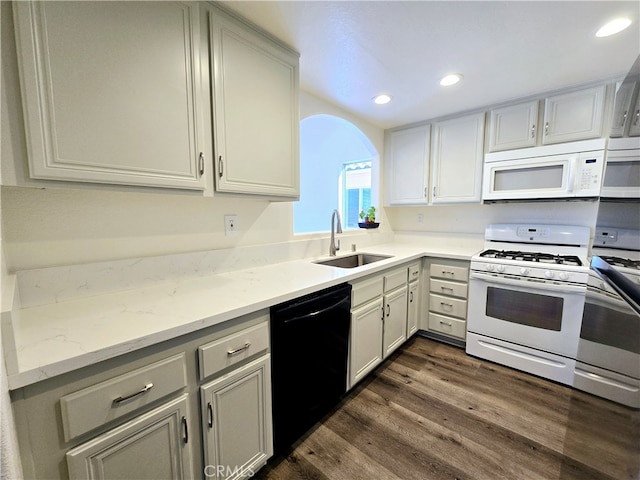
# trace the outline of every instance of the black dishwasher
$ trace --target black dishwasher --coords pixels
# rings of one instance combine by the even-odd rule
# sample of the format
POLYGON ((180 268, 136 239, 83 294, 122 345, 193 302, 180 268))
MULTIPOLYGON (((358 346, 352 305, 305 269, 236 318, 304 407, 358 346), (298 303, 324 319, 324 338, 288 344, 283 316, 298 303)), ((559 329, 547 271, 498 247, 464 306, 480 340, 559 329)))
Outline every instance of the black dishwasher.
POLYGON ((346 391, 347 384, 350 314, 351 285, 344 284, 271 307, 271 341, 274 453, 281 453, 292 444, 337 404, 346 391))

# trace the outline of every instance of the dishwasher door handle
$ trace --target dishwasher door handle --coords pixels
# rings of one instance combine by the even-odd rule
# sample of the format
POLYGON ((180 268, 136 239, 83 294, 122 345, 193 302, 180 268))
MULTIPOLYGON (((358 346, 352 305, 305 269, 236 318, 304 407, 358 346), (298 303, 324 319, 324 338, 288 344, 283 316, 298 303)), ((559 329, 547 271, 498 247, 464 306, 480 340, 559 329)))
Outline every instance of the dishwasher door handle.
POLYGON ((301 316, 293 317, 283 321, 284 325, 293 322, 309 319, 322 314, 333 309, 338 307, 344 303, 350 303, 350 296, 341 299, 337 302, 329 306, 306 314, 301 316))

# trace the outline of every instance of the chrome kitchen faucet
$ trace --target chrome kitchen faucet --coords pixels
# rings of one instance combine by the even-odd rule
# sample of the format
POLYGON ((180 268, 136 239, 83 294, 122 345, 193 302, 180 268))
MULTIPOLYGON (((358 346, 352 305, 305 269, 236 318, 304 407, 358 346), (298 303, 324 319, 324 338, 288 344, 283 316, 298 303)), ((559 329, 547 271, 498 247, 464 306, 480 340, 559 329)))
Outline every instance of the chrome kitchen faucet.
POLYGON ((342 231, 340 215, 337 209, 335 209, 332 214, 331 221, 331 230, 330 245, 330 249, 329 256, 335 256, 337 251, 340 249, 340 240, 337 240, 337 245, 335 238, 335 233, 342 233, 342 231), (334 227, 336 216, 337 218, 337 228, 334 227))

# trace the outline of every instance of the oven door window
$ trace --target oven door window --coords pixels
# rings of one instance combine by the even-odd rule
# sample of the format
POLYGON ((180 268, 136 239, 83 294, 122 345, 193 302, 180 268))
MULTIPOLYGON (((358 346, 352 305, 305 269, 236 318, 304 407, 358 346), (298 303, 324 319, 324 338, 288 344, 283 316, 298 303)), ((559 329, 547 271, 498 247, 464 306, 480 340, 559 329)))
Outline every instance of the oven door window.
POLYGON ((558 297, 493 287, 487 287, 486 316, 510 322, 537 328, 554 331, 561 331, 564 301, 563 297, 558 297))

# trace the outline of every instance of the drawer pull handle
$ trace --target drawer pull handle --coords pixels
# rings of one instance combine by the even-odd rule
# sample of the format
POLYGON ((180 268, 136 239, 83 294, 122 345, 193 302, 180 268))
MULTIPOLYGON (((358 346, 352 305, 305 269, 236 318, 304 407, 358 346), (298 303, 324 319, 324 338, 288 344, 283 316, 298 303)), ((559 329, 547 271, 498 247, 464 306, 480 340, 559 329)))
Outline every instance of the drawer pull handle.
POLYGON ((181 422, 182 420, 183 434, 183 440, 186 445, 188 442, 188 427, 186 417, 183 416, 181 422))
POLYGON ((154 385, 153 383, 148 383, 140 390, 132 394, 125 396, 120 396, 113 400, 113 404, 118 404, 125 401, 133 398, 137 396, 145 393, 152 389, 154 385))
POLYGON ((455 290, 451 287, 449 287, 441 286, 441 289, 444 290, 450 291, 452 292, 455 290))
POLYGON ((243 346, 232 350, 228 350, 227 353, 228 356, 231 356, 238 353, 243 351, 247 349, 251 346, 251 343, 250 342, 246 342, 243 346))
POLYGON ((440 302, 441 305, 446 306, 452 308, 453 308, 453 304, 444 302, 440 302))
POLYGON ((450 275, 454 276, 456 274, 452 271, 448 271, 444 270, 442 272, 443 275, 450 275))
POLYGON ((212 405, 209 401, 207 405, 208 419, 208 427, 211 428, 213 427, 213 412, 212 405))
POLYGON ((451 326, 452 326, 452 324, 447 322, 441 321, 439 323, 444 325, 451 326))

